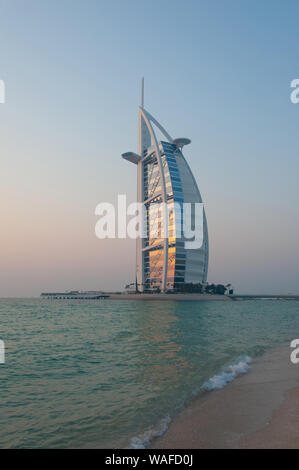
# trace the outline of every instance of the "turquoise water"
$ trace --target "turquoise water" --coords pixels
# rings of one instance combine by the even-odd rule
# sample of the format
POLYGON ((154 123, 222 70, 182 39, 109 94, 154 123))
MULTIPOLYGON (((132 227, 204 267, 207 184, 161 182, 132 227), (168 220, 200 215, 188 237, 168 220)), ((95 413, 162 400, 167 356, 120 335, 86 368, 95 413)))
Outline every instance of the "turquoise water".
POLYGON ((299 337, 299 302, 291 301, 196 302, 156 301, 68 301, 33 299, 2 299, 0 303, 0 337, 6 345, 6 363, 0 365, 1 393, 0 408, 0 447, 60 447, 88 447, 121 448, 146 444, 148 438, 156 432, 163 430, 172 416, 194 396, 210 378, 231 364, 241 363, 246 355, 252 357, 277 344, 299 337))

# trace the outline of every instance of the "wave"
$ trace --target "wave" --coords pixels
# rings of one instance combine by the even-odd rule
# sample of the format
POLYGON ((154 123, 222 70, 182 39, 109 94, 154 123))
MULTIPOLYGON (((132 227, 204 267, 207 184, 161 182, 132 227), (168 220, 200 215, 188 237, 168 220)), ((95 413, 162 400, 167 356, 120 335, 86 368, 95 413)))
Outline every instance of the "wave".
POLYGON ((130 442, 129 448, 132 449, 143 449, 147 447, 153 439, 160 436, 164 434, 167 429, 169 424, 171 420, 169 416, 164 417, 159 423, 156 428, 151 428, 139 436, 135 437, 132 438, 130 442))
POLYGON ((241 358, 239 358, 237 362, 228 366, 219 374, 215 375, 203 384, 202 389, 207 390, 214 390, 223 388, 227 384, 235 379, 238 375, 247 373, 250 368, 249 364, 252 362, 252 358, 249 356, 244 356, 241 358))
MULTIPOLYGON (((247 373, 249 371, 252 358, 248 355, 237 358, 235 362, 224 368, 220 373, 213 376, 205 382, 199 389, 203 391, 210 391, 223 388, 230 382, 234 380, 238 375, 247 373)), ((150 444, 153 439, 162 436, 166 431, 171 421, 171 417, 167 416, 158 423, 157 427, 152 427, 139 436, 132 438, 129 445, 128 449, 144 449, 150 444)), ((198 392, 195 392, 194 395, 198 395, 198 392)))

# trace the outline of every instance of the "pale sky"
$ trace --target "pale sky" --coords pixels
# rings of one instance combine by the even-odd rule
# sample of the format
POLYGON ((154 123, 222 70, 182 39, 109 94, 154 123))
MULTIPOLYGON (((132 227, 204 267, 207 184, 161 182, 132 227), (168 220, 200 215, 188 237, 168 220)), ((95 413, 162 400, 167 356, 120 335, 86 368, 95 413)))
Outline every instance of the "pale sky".
POLYGON ((298 52, 299 36, 298 24, 299 4, 295 1, 236 1, 123 0, 0 0, 0 79, 6 83, 6 104, 0 104, 1 203, 0 258, 0 296, 38 296, 41 291, 75 289, 120 289, 135 279, 135 244, 133 240, 98 240, 95 235, 95 207, 100 202, 115 202, 118 193, 127 195, 129 201, 136 200, 136 169, 120 157, 127 150, 137 151, 137 113, 141 77, 145 75, 145 106, 174 137, 187 136, 193 141, 184 152, 199 185, 206 208, 210 241, 209 282, 231 282, 239 293, 299 293, 299 241, 298 140, 299 106, 290 102, 290 82, 299 76, 298 52))

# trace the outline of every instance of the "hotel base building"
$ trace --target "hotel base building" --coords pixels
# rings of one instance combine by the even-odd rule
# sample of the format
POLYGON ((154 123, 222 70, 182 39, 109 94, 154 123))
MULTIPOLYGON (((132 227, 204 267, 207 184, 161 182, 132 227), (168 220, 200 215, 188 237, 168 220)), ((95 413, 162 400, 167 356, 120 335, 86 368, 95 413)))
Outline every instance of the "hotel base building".
POLYGON ((183 146, 192 142, 186 138, 173 139, 154 117, 144 107, 143 79, 142 81, 141 96, 141 105, 139 109, 139 138, 138 153, 128 152, 121 154, 123 158, 137 166, 137 192, 138 202, 142 203, 145 209, 146 231, 145 236, 137 239, 136 254, 136 290, 140 292, 156 292, 179 291, 185 283, 205 283, 207 279, 209 253, 207 223, 204 208, 202 214, 202 243, 200 248, 191 249, 186 247, 185 240, 182 236, 183 210, 183 203, 202 203, 202 199, 195 179, 182 152, 183 146), (163 140, 158 141, 157 134, 157 128, 163 136, 163 140), (164 212, 161 207, 167 208, 164 212))

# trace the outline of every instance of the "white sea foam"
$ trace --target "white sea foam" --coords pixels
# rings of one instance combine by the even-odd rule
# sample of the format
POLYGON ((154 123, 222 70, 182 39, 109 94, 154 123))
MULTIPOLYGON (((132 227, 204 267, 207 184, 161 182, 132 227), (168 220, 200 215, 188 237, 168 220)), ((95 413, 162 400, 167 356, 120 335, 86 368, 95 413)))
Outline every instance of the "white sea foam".
POLYGON ((165 430, 166 431, 171 420, 169 416, 164 417, 155 428, 151 428, 144 432, 144 433, 137 437, 133 437, 131 440, 129 447, 131 449, 143 449, 147 447, 153 439, 160 436, 164 434, 165 430))
POLYGON ((215 375, 203 384, 202 388, 206 390, 213 390, 222 388, 230 382, 234 380, 238 375, 247 373, 250 368, 249 364, 252 362, 252 358, 248 356, 243 356, 245 357, 239 358, 239 361, 226 367, 223 371, 216 375, 215 375))

